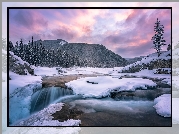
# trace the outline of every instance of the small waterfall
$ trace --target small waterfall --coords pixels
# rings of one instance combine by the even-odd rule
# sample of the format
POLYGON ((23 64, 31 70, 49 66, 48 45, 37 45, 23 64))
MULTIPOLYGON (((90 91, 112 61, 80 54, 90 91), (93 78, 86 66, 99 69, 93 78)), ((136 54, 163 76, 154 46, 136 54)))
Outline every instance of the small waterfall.
POLYGON ((72 95, 73 93, 73 91, 68 89, 66 89, 59 87, 50 87, 46 88, 42 88, 41 90, 39 90, 32 95, 31 102, 31 108, 30 112, 33 113, 41 110, 46 107, 60 97, 62 97, 68 95, 72 95))

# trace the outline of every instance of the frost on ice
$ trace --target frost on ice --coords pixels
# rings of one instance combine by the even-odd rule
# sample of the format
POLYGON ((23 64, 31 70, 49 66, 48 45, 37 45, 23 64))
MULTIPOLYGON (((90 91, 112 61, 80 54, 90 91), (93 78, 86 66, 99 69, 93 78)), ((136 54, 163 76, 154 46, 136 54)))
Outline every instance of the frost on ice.
POLYGON ((116 91, 135 91, 135 89, 139 88, 146 89, 149 87, 154 87, 157 85, 151 80, 139 78, 127 78, 119 79, 118 77, 106 76, 99 76, 97 77, 88 77, 75 80, 69 82, 65 84, 68 88, 71 88, 74 92, 75 94, 79 94, 84 96, 85 97, 95 97, 99 98, 108 96, 109 95, 111 94, 109 93, 115 90, 116 91))
POLYGON ((158 97, 154 100, 154 105, 155 103, 154 108, 155 108, 157 113, 162 116, 167 117, 171 117, 171 94, 164 94, 158 97))
POLYGON ((55 104, 52 104, 40 111, 32 115, 26 119, 24 120, 22 120, 18 123, 14 125, 21 126, 80 126, 78 125, 82 122, 79 120, 67 119, 69 120, 62 122, 57 121, 59 120, 52 120, 53 118, 51 115, 57 111, 60 111, 62 109, 63 103, 59 103, 55 104))

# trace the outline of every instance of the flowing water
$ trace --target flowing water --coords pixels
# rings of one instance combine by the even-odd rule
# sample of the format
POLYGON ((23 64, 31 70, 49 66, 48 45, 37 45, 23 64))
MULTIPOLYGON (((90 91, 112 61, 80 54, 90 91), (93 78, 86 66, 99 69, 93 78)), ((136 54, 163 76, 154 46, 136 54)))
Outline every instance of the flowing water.
POLYGON ((33 113, 41 110, 46 107, 57 99, 67 95, 72 95, 73 93, 73 91, 71 90, 58 87, 50 87, 46 88, 42 88, 41 90, 39 90, 32 95, 31 102, 31 108, 30 112, 33 113))
POLYGON ((94 98, 85 98, 84 99, 82 95, 74 95, 72 90, 60 88, 61 87, 49 87, 47 88, 43 88, 35 92, 31 97, 31 105, 30 114, 32 114, 41 110, 49 105, 49 104, 61 102, 67 104, 71 106, 71 108, 76 108, 83 112, 83 114, 77 117, 79 118, 76 119, 80 119, 82 123, 81 126, 170 126, 171 124, 171 118, 165 118, 157 114, 155 109, 153 108, 154 104, 152 100, 146 100, 138 98, 139 99, 133 98, 128 98, 125 100, 124 98, 120 100, 115 100, 109 97, 105 98, 98 99, 94 98))

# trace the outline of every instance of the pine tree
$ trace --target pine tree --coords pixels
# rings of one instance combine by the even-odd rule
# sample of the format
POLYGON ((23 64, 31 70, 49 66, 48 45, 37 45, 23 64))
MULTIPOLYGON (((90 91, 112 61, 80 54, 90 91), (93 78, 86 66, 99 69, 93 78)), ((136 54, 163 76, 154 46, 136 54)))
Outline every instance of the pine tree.
POLYGON ((163 42, 167 42, 163 39, 164 27, 164 26, 160 24, 160 22, 157 17, 157 22, 155 23, 156 25, 154 27, 155 34, 152 38, 151 40, 153 40, 154 50, 155 48, 158 54, 158 58, 160 56, 161 52, 161 46, 167 45, 163 42))

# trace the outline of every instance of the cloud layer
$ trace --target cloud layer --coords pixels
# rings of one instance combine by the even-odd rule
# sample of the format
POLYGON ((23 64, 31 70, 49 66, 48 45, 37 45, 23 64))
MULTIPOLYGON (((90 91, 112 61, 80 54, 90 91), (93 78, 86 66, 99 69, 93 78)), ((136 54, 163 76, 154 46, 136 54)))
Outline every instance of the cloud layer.
POLYGON ((10 20, 9 29, 10 29, 9 34, 10 40, 14 42, 22 38, 26 42, 31 39, 32 36, 34 36, 34 40, 43 39, 41 40, 54 39, 63 39, 69 42, 81 42, 102 44, 106 46, 107 48, 124 57, 134 57, 148 54, 155 51, 150 47, 152 47, 152 43, 151 39, 154 34, 154 25, 158 17, 164 27, 164 39, 166 40, 167 44, 171 43, 171 11, 168 9, 10 9, 9 20, 10 20))

